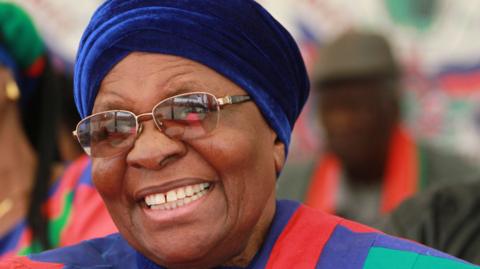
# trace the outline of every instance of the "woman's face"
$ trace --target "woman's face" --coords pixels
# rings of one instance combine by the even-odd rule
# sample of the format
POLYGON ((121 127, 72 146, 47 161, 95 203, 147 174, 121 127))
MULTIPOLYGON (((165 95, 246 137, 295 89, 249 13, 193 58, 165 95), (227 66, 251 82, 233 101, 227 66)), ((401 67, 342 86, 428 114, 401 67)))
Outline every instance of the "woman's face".
MULTIPOLYGON (((121 233, 132 246, 157 263, 169 267, 191 267, 204 268, 251 258, 260 245, 273 217, 275 209, 275 185, 276 175, 283 163, 283 145, 277 141, 275 132, 271 130, 253 101, 227 106, 222 109, 218 128, 205 137, 185 142, 171 139, 159 131, 152 120, 143 123, 143 129, 130 150, 119 156, 93 159, 93 179, 121 233), (145 198, 157 194, 166 194, 170 191, 188 192, 190 188, 194 190, 209 183, 207 191, 196 200, 173 209, 152 209, 145 206, 145 198)), ((128 110, 138 114, 149 112, 161 100, 180 93, 199 91, 207 92, 219 97, 227 95, 245 95, 245 91, 214 71, 198 63, 179 57, 156 54, 132 53, 115 66, 103 81, 94 105, 94 113, 115 109, 128 110)))

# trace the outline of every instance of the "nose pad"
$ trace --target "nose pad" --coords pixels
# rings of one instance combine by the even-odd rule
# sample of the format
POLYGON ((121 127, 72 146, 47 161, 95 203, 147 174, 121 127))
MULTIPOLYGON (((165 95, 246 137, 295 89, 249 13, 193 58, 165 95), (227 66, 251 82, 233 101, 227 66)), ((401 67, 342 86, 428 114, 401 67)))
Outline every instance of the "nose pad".
POLYGON ((137 131, 137 136, 141 134, 143 130, 143 125, 144 127, 143 123, 140 123, 138 128, 137 131))
POLYGON ((162 132, 164 132, 164 123, 160 120, 154 118, 154 122, 157 128, 162 132))
MULTIPOLYGON (((159 121, 154 123, 156 124, 155 125, 160 132, 164 132, 164 126, 163 122, 159 121)), ((137 130, 137 136, 141 135, 143 131, 144 127, 144 124, 143 123, 139 123, 139 126, 137 130)))

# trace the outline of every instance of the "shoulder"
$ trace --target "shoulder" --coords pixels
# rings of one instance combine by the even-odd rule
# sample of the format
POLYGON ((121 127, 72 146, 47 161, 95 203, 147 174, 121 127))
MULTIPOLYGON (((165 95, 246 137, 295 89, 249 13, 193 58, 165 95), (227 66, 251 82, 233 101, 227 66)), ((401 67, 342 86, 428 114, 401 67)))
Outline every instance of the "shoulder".
POLYGON ((477 268, 467 263, 440 252, 417 243, 386 235, 379 231, 364 225, 312 209, 305 206, 300 206, 292 217, 284 232, 289 234, 280 235, 278 243, 286 245, 293 244, 292 248, 303 257, 312 256, 314 257, 317 268, 393 268, 399 264, 404 268, 414 269, 427 268, 477 268), (290 236, 289 240, 280 240, 290 236))
POLYGON ((346 220, 340 219, 323 251, 319 263, 323 263, 322 258, 337 262, 338 268, 359 268, 368 269, 395 268, 400 265, 406 269, 455 268, 479 268, 475 266, 442 252, 415 242, 391 236, 364 226, 360 224, 346 220))
POLYGON ((425 246, 418 243, 383 234, 378 234, 368 249, 368 251, 364 261, 363 268, 366 269, 393 268, 401 264, 402 268, 421 269, 439 268, 466 269, 480 268, 476 266, 437 250, 425 246))
POLYGON ((114 234, 106 237, 84 241, 78 244, 69 247, 59 248, 37 254, 33 254, 25 257, 20 257, 5 261, 1 268, 63 268, 67 267, 84 268, 108 267, 121 268, 134 268, 135 264, 135 252, 119 234, 114 234))

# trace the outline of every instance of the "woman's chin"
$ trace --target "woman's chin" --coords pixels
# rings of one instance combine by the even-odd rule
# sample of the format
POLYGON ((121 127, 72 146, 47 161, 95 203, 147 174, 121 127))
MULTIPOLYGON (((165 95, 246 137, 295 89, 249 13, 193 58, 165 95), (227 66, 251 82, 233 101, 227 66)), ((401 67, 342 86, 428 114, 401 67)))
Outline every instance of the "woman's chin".
POLYGON ((196 244, 192 244, 192 242, 189 243, 191 244, 185 245, 184 244, 170 247, 165 245, 159 246, 149 246, 148 249, 150 249, 149 254, 147 257, 159 265, 165 266, 168 268, 206 268, 213 267, 218 264, 223 262, 216 259, 211 255, 209 255, 208 247, 204 246, 203 247, 196 244), (158 253, 162 253, 162 256, 158 255, 158 253))

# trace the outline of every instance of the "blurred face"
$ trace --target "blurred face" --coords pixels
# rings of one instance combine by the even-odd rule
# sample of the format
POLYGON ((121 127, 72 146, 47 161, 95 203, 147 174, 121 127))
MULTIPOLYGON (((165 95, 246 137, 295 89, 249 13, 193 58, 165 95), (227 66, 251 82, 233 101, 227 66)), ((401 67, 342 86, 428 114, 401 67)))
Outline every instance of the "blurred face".
MULTIPOLYGON (((276 173, 283 164, 283 146, 276 141, 276 135, 265 122, 253 101, 224 107, 220 113, 220 121, 217 128, 207 136, 188 141, 174 140, 164 135, 151 120, 143 122, 143 129, 130 150, 121 155, 93 159, 93 179, 121 233, 131 245, 156 263, 172 268, 206 268, 221 264, 232 264, 251 259, 258 249, 275 212, 275 187, 276 173), (146 200, 161 199, 161 195, 170 201, 168 206, 147 206, 146 200), (185 200, 182 193, 196 194, 196 199, 185 200)), ((94 113, 113 109, 128 110, 138 114, 150 112, 157 103, 176 94, 199 91, 207 92, 219 97, 230 95, 246 95, 243 90, 216 72, 200 64, 183 58, 158 54, 132 53, 116 65, 103 81, 94 105, 94 113)))
POLYGON ((338 156, 346 166, 354 169, 361 167, 370 168, 372 162, 378 162, 379 159, 385 159, 391 132, 397 121, 397 106, 396 101, 391 91, 381 86, 383 84, 373 81, 355 81, 339 83, 326 87, 319 92, 319 108, 320 118, 326 132, 329 149, 338 156))

